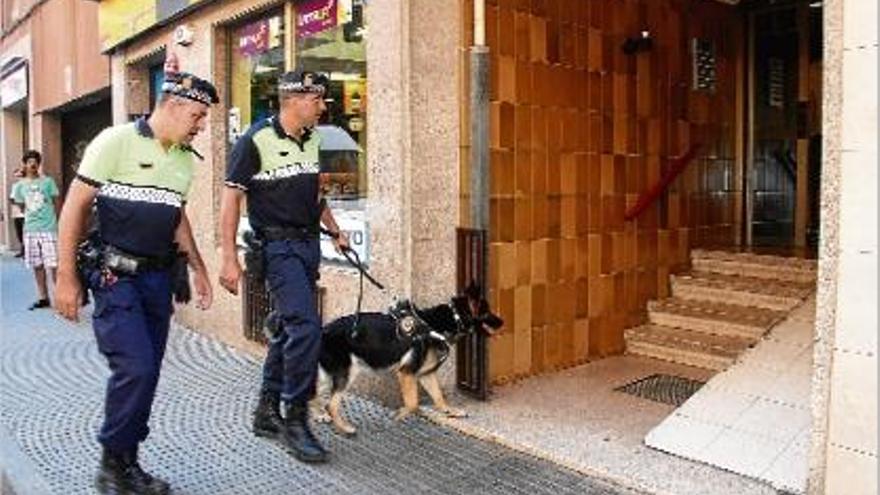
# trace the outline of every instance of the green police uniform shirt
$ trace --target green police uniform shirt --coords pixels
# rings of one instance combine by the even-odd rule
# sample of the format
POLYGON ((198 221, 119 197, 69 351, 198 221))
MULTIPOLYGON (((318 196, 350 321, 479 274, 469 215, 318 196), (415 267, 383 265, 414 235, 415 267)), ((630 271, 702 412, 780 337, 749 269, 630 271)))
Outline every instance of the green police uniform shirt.
POLYGON ((317 231, 324 205, 319 196, 319 183, 320 163, 319 159, 320 135, 307 129, 299 141, 286 134, 276 116, 254 123, 239 139, 230 154, 226 185, 246 191, 249 222, 256 231, 267 227, 304 228, 317 231))
POLYGON ((24 232, 57 232, 57 221, 54 203, 54 199, 60 194, 53 178, 44 176, 35 178, 24 178, 15 183, 12 195, 14 202, 24 205, 25 218, 24 227, 24 232))
POLYGON ((168 254, 172 246, 175 232, 181 218, 181 210, 190 188, 193 172, 192 148, 176 144, 167 150, 162 147, 145 119, 140 119, 133 123, 115 126, 104 130, 87 146, 77 174, 77 179, 99 189, 96 199, 99 233, 102 241, 129 253, 141 256, 163 256, 168 254))

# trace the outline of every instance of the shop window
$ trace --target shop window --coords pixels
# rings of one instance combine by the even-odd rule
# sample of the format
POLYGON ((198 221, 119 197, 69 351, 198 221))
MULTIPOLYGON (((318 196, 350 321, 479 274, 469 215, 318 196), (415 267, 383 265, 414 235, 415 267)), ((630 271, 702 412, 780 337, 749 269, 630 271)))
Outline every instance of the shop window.
MULTIPOLYGON (((322 136, 321 165, 321 189, 340 227, 347 232, 353 249, 357 251, 363 263, 370 264, 370 232, 365 213, 365 200, 368 194, 367 171, 367 145, 366 132, 368 107, 367 102, 366 40, 367 32, 364 20, 365 0, 306 0, 295 4, 295 35, 294 66, 309 70, 327 73, 330 81, 326 98, 327 110, 317 128, 322 136)), ((341 260, 327 238, 321 243, 324 258, 341 260)))
POLYGON ((277 79, 285 69, 283 12, 275 12, 235 27, 231 31, 230 56, 230 81, 229 142, 234 143, 240 135, 244 133, 251 124, 277 112, 277 79))
POLYGON ((296 4, 295 17, 296 21, 295 66, 326 73, 330 80, 327 96, 327 111, 317 129, 324 139, 321 153, 322 171, 322 191, 334 209, 350 210, 363 209, 363 201, 367 194, 366 153, 367 149, 366 136, 367 109, 366 90, 367 85, 364 13, 365 6, 363 0, 310 0, 296 4))
POLYGON ((149 108, 151 112, 154 107, 155 108, 159 94, 161 94, 162 86, 164 82, 164 64, 157 64, 151 65, 148 70, 149 74, 150 96, 150 101, 149 108))
MULTIPOLYGON (((322 137, 321 160, 321 189, 340 227, 347 232, 354 248, 363 262, 370 263, 368 223, 365 218, 365 200, 367 195, 366 90, 367 85, 364 10, 365 0, 302 0, 286 5, 286 11, 279 10, 234 26, 229 31, 229 80, 228 139, 231 146, 253 123, 276 113, 278 108, 277 79, 284 71, 299 68, 326 73, 330 80, 326 98, 327 110, 316 129, 322 137)), ((321 247, 325 258, 342 260, 325 238, 321 247)), ((240 232, 249 228, 245 217, 239 228, 240 232)))

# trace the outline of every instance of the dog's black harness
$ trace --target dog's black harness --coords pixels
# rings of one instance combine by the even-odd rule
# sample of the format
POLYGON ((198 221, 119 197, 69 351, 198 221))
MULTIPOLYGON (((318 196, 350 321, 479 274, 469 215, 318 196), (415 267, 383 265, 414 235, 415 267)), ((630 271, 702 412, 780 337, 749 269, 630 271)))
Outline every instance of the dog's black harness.
POLYGON ((401 367, 418 376, 426 375, 435 371, 446 361, 450 352, 450 343, 443 335, 433 329, 421 316, 417 307, 409 300, 401 300, 389 309, 389 314, 395 322, 396 339, 409 345, 411 354, 402 361, 401 367), (437 350, 437 362, 428 369, 420 369, 424 361, 427 351, 431 347, 437 350))
POLYGON ((451 302, 447 304, 450 309, 457 326, 458 334, 466 333, 466 329, 465 325, 454 304, 451 302))

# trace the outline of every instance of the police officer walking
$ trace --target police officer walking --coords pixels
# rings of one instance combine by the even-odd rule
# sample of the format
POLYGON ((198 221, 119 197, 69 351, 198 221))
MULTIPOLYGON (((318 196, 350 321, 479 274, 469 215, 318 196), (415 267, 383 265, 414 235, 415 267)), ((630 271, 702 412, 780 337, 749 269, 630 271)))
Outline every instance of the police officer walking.
POLYGON ((319 155, 320 137, 313 129, 325 110, 326 75, 298 70, 281 75, 279 82, 280 113, 256 123, 238 140, 232 151, 221 206, 221 236, 223 259, 220 284, 235 295, 242 273, 235 246, 241 200, 246 197, 250 223, 262 247, 266 281, 276 308, 283 322, 283 330, 271 339, 263 370, 263 381, 253 421, 255 435, 277 439, 302 462, 325 462, 329 455, 310 430, 307 402, 314 396, 321 335, 315 292, 320 256, 320 223, 329 230, 338 250, 349 248, 348 239, 339 229, 325 200, 319 194, 319 155), (282 418, 278 411, 282 400, 285 414, 282 418))
MULTIPOLYGON (((168 494, 170 484, 143 471, 138 462, 138 446, 149 435, 148 422, 167 340, 172 309, 172 292, 187 300, 171 271, 179 272, 181 252, 192 269, 198 307, 207 310, 213 299, 208 273, 194 241, 189 220, 184 209, 193 174, 195 152, 189 144, 203 128, 210 105, 218 102, 216 90, 210 83, 185 72, 166 76, 156 108, 149 118, 105 129, 88 146, 61 212, 58 280, 56 308, 63 317, 76 321, 85 286, 94 294, 93 327, 100 352, 107 358, 112 373, 107 384, 104 421, 97 439, 104 449, 95 486, 101 494, 168 494), (99 254, 90 266, 77 265, 78 249, 94 201, 97 215, 97 229, 90 237, 90 252, 99 254)), ((184 264, 182 283, 189 289, 184 264)))

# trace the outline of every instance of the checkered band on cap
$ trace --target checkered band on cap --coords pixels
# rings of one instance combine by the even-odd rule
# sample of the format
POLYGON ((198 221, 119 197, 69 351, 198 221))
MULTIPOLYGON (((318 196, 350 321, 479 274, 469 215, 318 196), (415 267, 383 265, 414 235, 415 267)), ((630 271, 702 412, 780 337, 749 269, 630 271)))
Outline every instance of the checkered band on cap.
POLYGON ((307 93, 324 94, 326 91, 326 84, 328 79, 326 75, 319 73, 304 71, 294 71, 283 74, 279 80, 278 89, 281 92, 294 93, 307 93))
POLYGON ((162 85, 162 92, 167 93, 186 98, 208 105, 214 104, 219 102, 216 90, 211 83, 190 74, 184 73, 167 76, 162 85))

